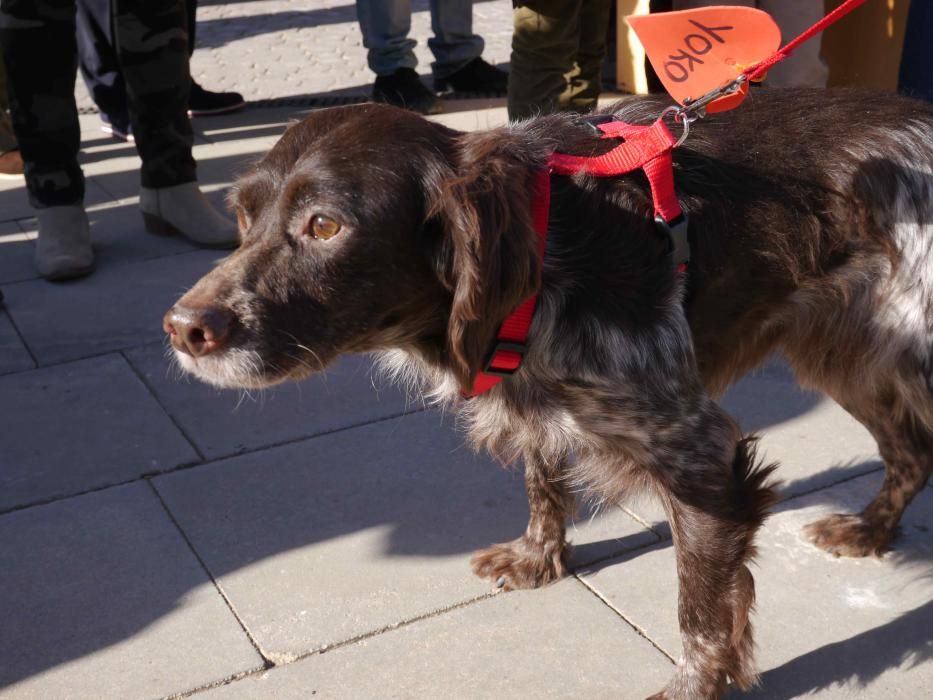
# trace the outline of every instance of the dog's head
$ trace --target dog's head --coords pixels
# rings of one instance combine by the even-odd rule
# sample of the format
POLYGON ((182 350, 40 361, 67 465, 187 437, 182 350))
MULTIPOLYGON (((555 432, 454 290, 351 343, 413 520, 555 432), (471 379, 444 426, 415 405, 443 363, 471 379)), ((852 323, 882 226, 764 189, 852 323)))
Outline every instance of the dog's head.
POLYGON ((500 321, 538 286, 540 271, 530 210, 534 173, 547 150, 506 130, 464 135, 405 111, 377 104, 317 111, 289 128, 270 152, 236 183, 229 200, 238 217, 241 247, 200 280, 165 316, 164 325, 181 366, 206 382, 227 387, 261 387, 305 376, 326 366, 343 353, 400 348, 422 354, 454 372, 462 386, 469 387, 500 321))

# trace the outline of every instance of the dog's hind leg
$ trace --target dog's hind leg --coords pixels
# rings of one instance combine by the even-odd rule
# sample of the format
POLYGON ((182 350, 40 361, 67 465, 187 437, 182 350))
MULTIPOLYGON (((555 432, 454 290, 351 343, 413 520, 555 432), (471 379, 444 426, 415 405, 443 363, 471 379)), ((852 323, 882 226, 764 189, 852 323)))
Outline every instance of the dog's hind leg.
POLYGON ((569 547, 565 539, 567 518, 573 513, 576 498, 567 490, 564 480, 566 475, 567 457, 563 456, 555 461, 550 461, 538 451, 525 451, 525 481, 530 513, 529 522, 525 534, 511 542, 494 545, 475 554, 471 561, 474 574, 492 581, 505 590, 535 588, 552 582, 566 575, 569 547))
MULTIPOLYGON (((933 470, 933 433, 904 399, 903 394, 893 389, 882 396, 870 401, 840 401, 872 434, 876 440, 885 466, 885 477, 880 491, 866 508, 859 514, 836 514, 807 526, 806 531, 815 545, 837 556, 859 557, 884 553, 895 536, 902 514, 911 501, 926 484, 933 470)), ((911 392, 920 395, 921 400, 929 401, 924 392, 911 392)))

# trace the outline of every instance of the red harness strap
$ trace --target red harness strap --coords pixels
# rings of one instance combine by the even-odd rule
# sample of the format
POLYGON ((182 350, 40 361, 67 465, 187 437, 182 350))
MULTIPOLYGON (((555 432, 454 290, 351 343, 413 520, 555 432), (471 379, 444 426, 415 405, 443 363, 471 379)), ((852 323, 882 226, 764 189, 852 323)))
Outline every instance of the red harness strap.
MULTIPOLYGON (((674 240, 675 255, 679 253, 679 262, 685 263, 687 258, 685 220, 674 190, 672 150, 676 141, 660 118, 650 126, 638 126, 616 121, 597 125, 605 138, 624 138, 624 142, 601 156, 589 157, 552 153, 546 169, 537 174, 532 210, 534 226, 538 236, 538 252, 543 261, 545 251, 550 205, 550 174, 574 175, 582 172, 597 177, 615 177, 640 169, 644 170, 650 184, 656 219, 671 230, 678 222, 685 222, 679 232, 681 241, 674 240)), ((471 391, 463 393, 469 398, 484 393, 518 370, 526 350, 526 344, 537 301, 537 292, 524 301, 502 324, 482 370, 477 376, 471 391)))

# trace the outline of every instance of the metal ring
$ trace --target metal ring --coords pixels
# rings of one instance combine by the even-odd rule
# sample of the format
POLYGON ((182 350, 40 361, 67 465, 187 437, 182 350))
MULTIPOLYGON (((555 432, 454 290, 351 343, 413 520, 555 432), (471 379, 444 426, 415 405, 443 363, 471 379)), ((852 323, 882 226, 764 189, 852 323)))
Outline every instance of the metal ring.
POLYGON ((680 137, 675 143, 673 148, 677 148, 685 142, 689 134, 691 122, 699 118, 695 116, 691 119, 683 107, 678 107, 670 106, 663 110, 661 116, 662 120, 668 113, 673 115, 672 119, 676 123, 681 124, 683 131, 680 137))

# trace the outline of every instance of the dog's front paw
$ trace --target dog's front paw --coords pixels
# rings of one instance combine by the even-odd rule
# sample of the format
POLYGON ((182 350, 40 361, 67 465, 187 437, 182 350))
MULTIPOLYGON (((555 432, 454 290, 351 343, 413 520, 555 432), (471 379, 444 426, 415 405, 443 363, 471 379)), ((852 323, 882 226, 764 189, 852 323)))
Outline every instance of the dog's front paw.
POLYGON ((674 677, 662 691, 650 696, 645 700, 718 700, 723 697, 727 688, 727 681, 725 675, 708 675, 701 673, 689 674, 679 669, 674 677))
POLYGON ((504 590, 537 588, 562 578, 567 574, 566 560, 569 553, 569 547, 565 542, 549 543, 534 542, 523 536, 511 542, 493 545, 474 554, 471 561, 473 571, 477 576, 494 582, 496 586, 504 590))
POLYGON ((870 555, 880 556, 886 551, 894 533, 889 529, 867 520, 860 515, 836 514, 805 526, 805 532, 814 545, 836 556, 863 557, 870 555))

